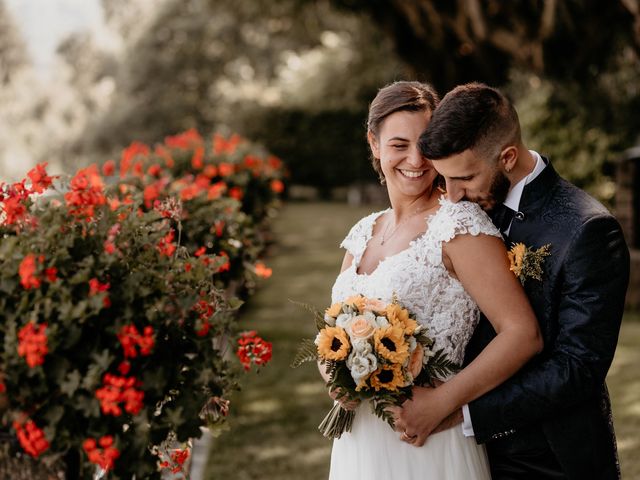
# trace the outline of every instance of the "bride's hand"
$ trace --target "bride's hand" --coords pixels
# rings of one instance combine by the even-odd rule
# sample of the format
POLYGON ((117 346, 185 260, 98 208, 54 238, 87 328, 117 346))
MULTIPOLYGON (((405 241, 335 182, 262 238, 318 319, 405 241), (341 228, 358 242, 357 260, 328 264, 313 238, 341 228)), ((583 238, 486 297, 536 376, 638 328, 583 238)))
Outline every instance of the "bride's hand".
POLYGON ((341 396, 341 389, 337 388, 333 390, 329 390, 329 396, 334 400, 340 403, 342 408, 346 410, 354 410, 360 405, 360 400, 356 399, 352 399, 347 395, 341 396))
POLYGON ((403 403, 401 407, 395 407, 388 409, 394 414, 396 431, 402 432, 400 439, 417 447, 423 446, 429 435, 435 432, 440 425, 452 412, 451 406, 441 394, 437 388, 423 387, 413 387, 413 398, 403 403))

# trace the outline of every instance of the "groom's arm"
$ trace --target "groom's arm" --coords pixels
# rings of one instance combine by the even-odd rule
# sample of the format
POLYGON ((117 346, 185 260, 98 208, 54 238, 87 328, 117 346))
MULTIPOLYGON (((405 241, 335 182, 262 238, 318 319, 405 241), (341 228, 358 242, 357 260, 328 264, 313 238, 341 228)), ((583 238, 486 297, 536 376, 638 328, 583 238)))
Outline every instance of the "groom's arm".
POLYGON ((618 338, 629 274, 629 252, 619 225, 612 216, 593 218, 586 222, 573 237, 564 260, 557 325, 557 333, 545 347, 543 353, 505 383, 469 404, 470 413, 476 439, 480 444, 496 436, 555 415, 586 398, 593 398, 602 386, 613 358, 618 338))

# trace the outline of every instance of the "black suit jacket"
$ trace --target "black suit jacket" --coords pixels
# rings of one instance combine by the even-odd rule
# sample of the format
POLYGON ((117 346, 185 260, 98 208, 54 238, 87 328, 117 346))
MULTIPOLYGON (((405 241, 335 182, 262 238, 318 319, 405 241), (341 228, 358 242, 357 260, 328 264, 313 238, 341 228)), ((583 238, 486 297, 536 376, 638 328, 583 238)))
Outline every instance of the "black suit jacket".
MULTIPOLYGON (((551 244, 551 255, 545 259, 543 281, 527 279, 524 286, 540 325, 544 341, 544 350, 507 382, 468 405, 477 443, 494 442, 508 445, 505 451, 523 449, 541 438, 545 439, 569 479, 612 479, 620 476, 605 377, 613 358, 618 338, 629 274, 629 253, 619 224, 603 206, 583 191, 566 181, 548 164, 541 174, 524 188, 519 209, 524 218, 513 218, 507 245, 520 242, 535 248, 551 244)), ((467 348, 466 363, 475 358, 495 334, 489 322, 483 317, 467 348)))

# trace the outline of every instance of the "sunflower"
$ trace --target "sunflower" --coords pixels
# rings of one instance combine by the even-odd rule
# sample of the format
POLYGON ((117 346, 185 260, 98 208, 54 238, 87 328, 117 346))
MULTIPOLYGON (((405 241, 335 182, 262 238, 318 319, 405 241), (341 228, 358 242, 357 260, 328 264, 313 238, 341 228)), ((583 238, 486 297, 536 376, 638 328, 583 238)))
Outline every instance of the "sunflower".
POLYGON ((359 295, 352 296, 348 298, 344 301, 345 304, 353 306, 360 312, 364 310, 366 299, 362 295, 358 294, 359 295))
POLYGON ((343 303, 340 302, 332 304, 329 308, 325 309, 325 314, 333 318, 335 318, 341 313, 342 309, 342 304, 343 303))
POLYGON ((383 389, 391 391, 395 391, 404 386, 405 382, 404 376, 402 372, 402 368, 400 364, 395 364, 393 365, 384 365, 382 366, 372 373, 369 379, 372 388, 373 388, 377 391, 383 389))
POLYGON ((326 327, 320 331, 316 341, 319 355, 326 360, 338 361, 343 360, 347 357, 350 349, 350 345, 347 333, 342 327, 326 327))
POLYGON ((393 304, 388 305, 386 309, 386 314, 388 319, 392 325, 399 325, 403 330, 404 334, 409 335, 413 335, 418 325, 416 321, 410 318, 408 310, 404 309, 400 305, 391 303, 393 304))
POLYGON ((508 253, 508 257, 510 262, 510 269, 518 278, 522 271, 524 258, 526 251, 526 246, 522 243, 517 243, 512 247, 508 253))
POLYGON ((375 349, 383 358, 393 363, 399 364, 403 364, 408 357, 408 345, 405 341, 403 327, 400 325, 390 325, 386 327, 377 329, 374 333, 375 349))

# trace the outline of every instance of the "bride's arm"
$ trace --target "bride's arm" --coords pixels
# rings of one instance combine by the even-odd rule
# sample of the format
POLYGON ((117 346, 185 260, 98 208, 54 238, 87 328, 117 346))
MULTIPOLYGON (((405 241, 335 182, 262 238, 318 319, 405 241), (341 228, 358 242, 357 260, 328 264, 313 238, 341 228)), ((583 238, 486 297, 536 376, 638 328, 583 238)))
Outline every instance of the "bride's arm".
POLYGON ((449 381, 434 389, 415 388, 413 399, 405 403, 397 413, 399 428, 407 431, 408 436, 417 436, 412 443, 422 445, 427 437, 442 420, 453 412, 502 383, 517 371, 531 358, 542 350, 543 342, 535 316, 523 289, 515 276, 511 271, 503 242, 496 237, 481 235, 460 235, 443 245, 443 260, 451 274, 459 280, 491 323, 497 334, 478 357, 449 381))

